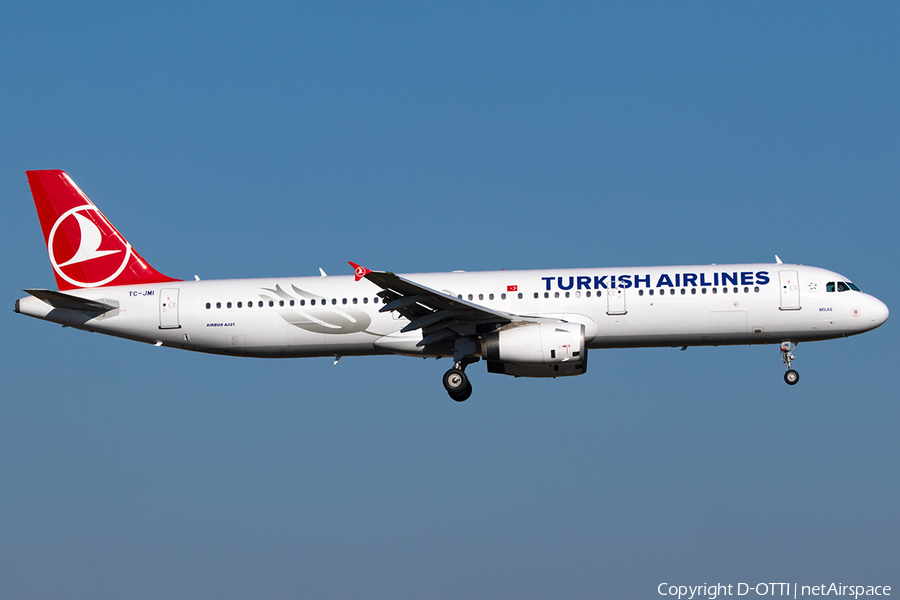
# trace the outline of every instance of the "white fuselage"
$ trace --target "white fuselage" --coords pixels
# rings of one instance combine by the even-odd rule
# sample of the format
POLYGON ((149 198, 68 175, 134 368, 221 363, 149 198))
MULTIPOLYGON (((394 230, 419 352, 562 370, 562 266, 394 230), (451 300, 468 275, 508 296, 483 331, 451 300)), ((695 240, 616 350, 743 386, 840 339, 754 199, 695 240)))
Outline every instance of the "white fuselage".
MULTIPOLYGON (((783 264, 724 265, 405 274, 405 279, 504 313, 584 324, 587 348, 745 344, 813 341, 847 336, 871 330, 887 320, 888 308, 875 297, 855 290, 837 291, 835 283, 850 281, 837 273, 814 267, 783 264)), ((115 310, 88 319, 83 312, 54 308, 32 296, 20 299, 16 309, 23 314, 95 332, 195 351, 258 357, 292 357, 390 354, 423 355, 416 345, 422 338, 422 330, 398 333, 409 322, 394 312, 378 312, 385 305, 376 294, 382 289, 366 279, 355 281, 353 276, 193 281, 73 290, 68 294, 117 306, 115 310)))

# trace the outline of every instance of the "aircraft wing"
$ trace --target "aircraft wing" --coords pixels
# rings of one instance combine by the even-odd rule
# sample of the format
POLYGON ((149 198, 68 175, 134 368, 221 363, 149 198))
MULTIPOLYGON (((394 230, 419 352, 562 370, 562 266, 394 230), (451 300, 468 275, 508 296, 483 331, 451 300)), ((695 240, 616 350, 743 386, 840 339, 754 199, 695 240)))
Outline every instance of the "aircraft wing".
POLYGON ((102 313, 116 309, 117 307, 101 302, 86 299, 56 291, 41 289, 24 289, 25 292, 37 298, 56 309, 63 309, 87 312, 102 313))
POLYGON ((497 311, 427 287, 408 280, 390 272, 372 271, 350 261, 355 270, 357 280, 365 278, 383 289, 377 295, 385 301, 379 312, 395 311, 411 321, 400 332, 407 332, 422 328, 423 338, 416 346, 423 347, 492 330, 495 326, 521 320, 508 313, 497 311))

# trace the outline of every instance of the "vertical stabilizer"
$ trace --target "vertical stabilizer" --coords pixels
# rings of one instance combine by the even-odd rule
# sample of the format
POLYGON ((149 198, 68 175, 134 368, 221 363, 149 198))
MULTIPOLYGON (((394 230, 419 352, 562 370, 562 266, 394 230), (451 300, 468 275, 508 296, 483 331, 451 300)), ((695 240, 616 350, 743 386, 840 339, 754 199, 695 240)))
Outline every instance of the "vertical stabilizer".
POLYGON ((170 282, 180 280, 170 278, 153 269, 102 214, 65 172, 58 170, 38 170, 26 172, 43 232, 51 264, 54 270, 59 290, 170 282))

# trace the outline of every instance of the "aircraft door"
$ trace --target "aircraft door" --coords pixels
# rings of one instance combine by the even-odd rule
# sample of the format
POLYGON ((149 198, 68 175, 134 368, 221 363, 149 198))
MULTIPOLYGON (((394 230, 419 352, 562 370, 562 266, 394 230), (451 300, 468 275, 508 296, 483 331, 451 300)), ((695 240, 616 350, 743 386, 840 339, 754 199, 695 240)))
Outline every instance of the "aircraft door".
POLYGON ((779 271, 780 285, 780 308, 783 310, 797 310, 801 308, 799 285, 798 271, 794 270, 788 271, 779 271))
POLYGON ((619 288, 616 288, 607 290, 608 306, 607 314, 611 315, 617 315, 626 314, 625 293, 625 289, 619 288))
POLYGON ((160 320, 159 329, 175 329, 180 328, 178 308, 178 304, 179 288, 165 288, 160 290, 159 303, 159 318, 160 320))

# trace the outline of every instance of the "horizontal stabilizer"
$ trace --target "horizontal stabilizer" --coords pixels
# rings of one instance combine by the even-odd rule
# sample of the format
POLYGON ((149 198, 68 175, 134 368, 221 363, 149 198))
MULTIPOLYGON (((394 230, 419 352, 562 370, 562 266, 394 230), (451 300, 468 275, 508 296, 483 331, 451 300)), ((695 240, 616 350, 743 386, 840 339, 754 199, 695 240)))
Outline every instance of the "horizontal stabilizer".
POLYGON ((60 292, 56 291, 41 289, 26 289, 25 292, 39 299, 54 308, 99 313, 105 312, 116 309, 117 307, 97 301, 81 298, 60 292))

